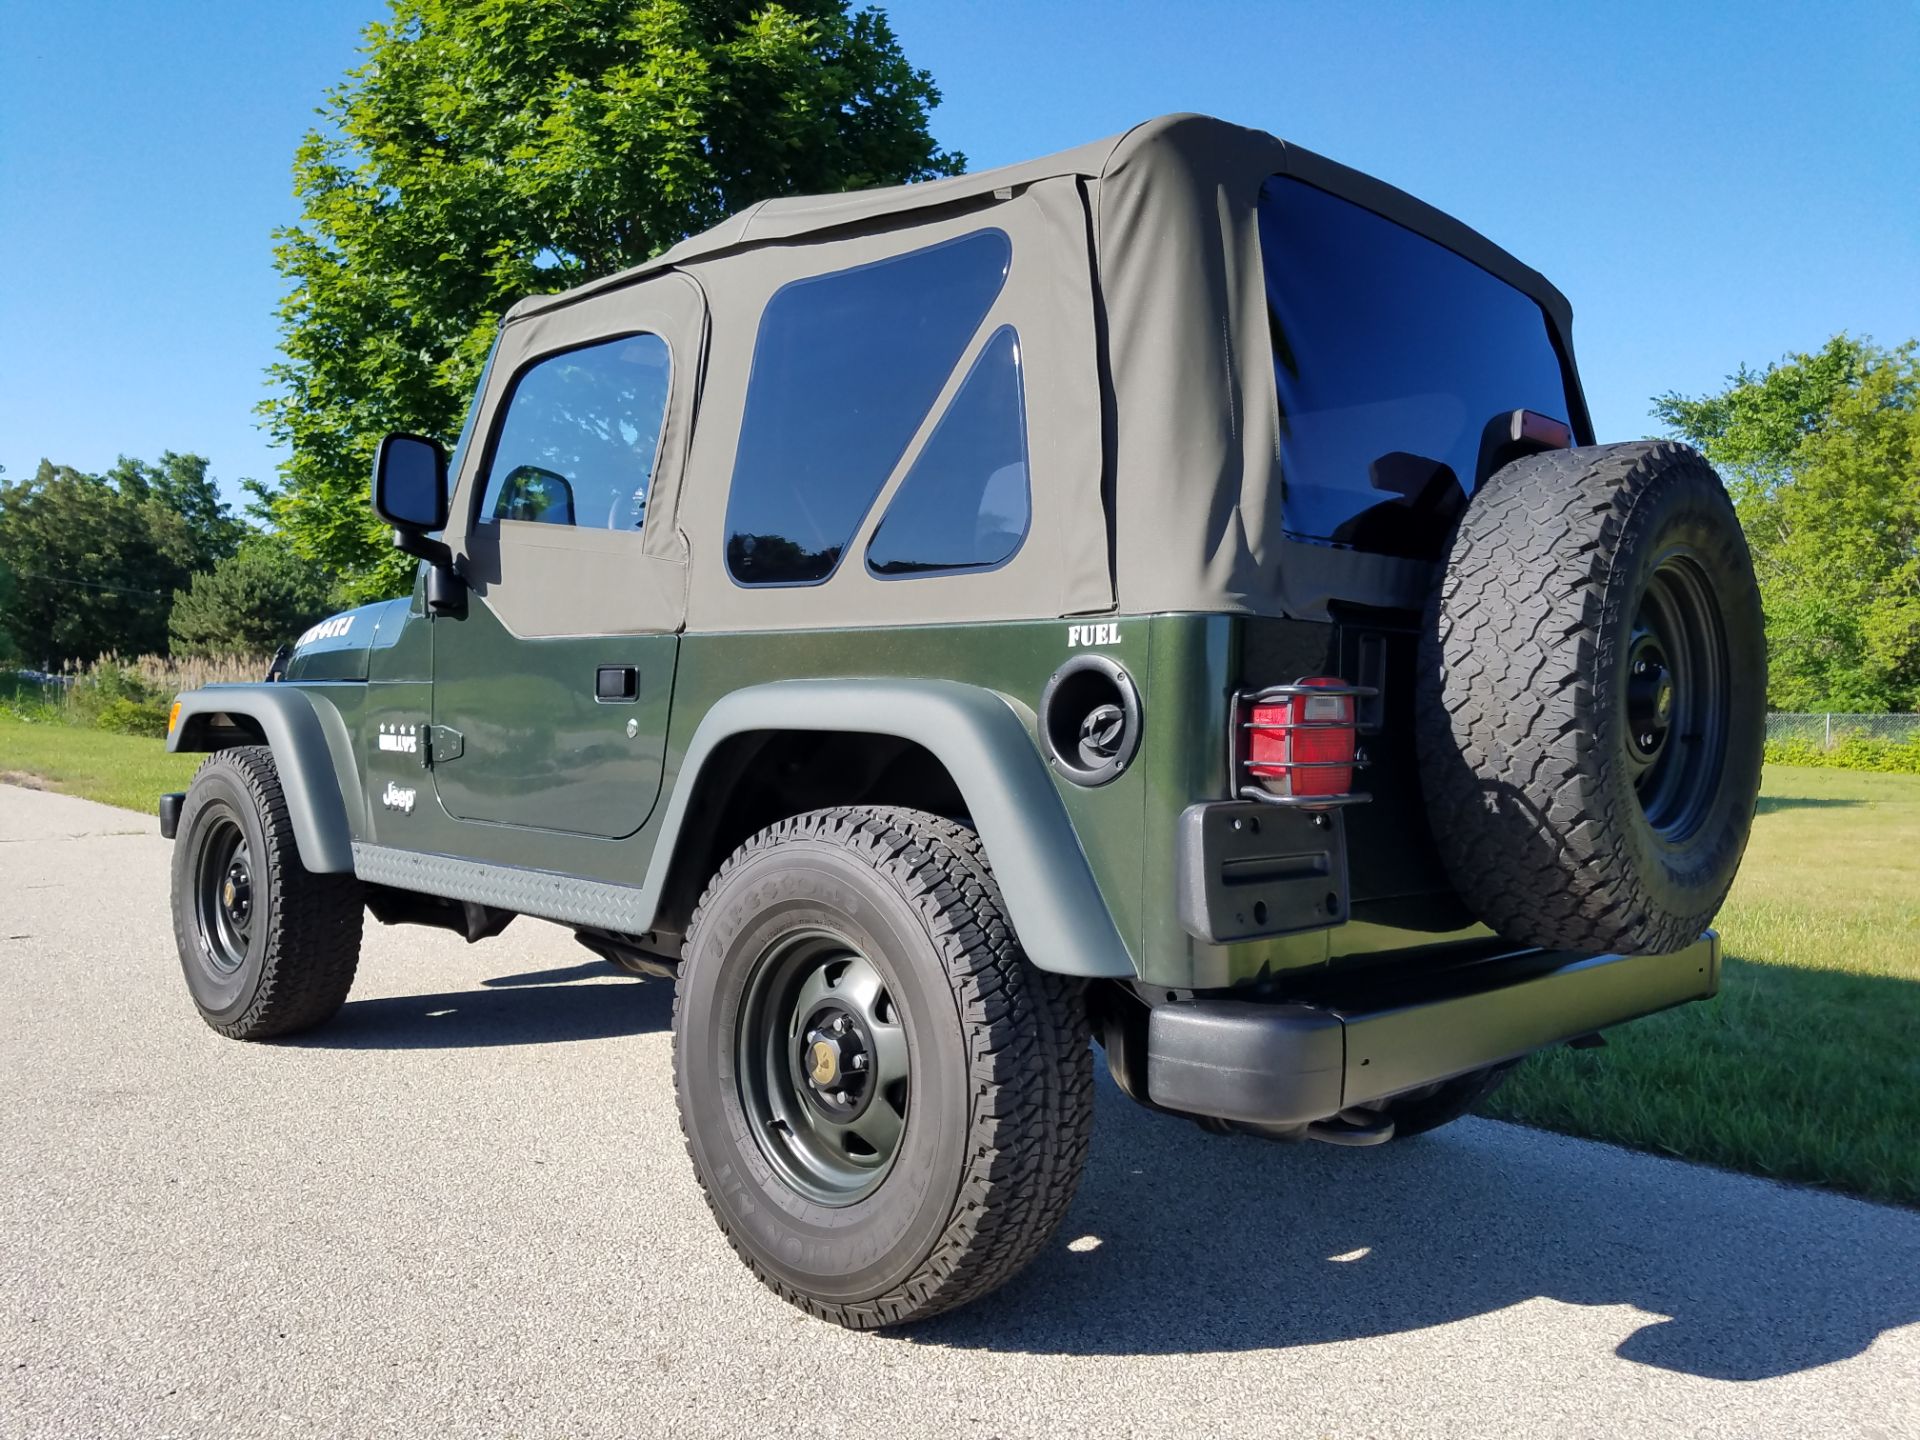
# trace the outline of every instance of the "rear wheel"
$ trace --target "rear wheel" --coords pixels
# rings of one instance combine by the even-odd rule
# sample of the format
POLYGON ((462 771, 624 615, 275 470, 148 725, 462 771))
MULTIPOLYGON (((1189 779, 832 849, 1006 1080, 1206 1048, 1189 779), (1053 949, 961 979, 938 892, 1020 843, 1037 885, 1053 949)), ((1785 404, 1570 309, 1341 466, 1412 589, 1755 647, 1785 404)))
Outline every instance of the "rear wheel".
POLYGON ((764 831, 737 850, 711 882, 691 924, 675 998, 675 1076, 683 1133, 708 1204, 734 1248, 767 1286, 810 1313, 857 1329, 913 1321, 974 1299, 1003 1283, 1035 1257, 1063 1216, 1077 1187, 1091 1129, 1091 1056, 1080 984, 1036 970, 1019 950, 976 835, 937 816, 902 809, 848 808, 803 814, 764 831))
POLYGON ((238 747, 216 752, 199 768, 183 804, 173 852, 172 895, 177 946, 190 995, 208 1025, 231 1038, 260 1040, 302 1031, 330 1019, 345 1001, 357 967, 364 912, 359 884, 351 875, 313 874, 301 865, 288 810, 271 752, 264 747, 238 747))

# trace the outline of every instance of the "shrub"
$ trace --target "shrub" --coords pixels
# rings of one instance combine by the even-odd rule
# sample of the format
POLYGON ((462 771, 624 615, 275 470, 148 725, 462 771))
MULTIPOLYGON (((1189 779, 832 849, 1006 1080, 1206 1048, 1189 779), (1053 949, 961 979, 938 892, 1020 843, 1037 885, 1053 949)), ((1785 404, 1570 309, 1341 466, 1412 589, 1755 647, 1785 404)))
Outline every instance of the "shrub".
POLYGON ((15 718, 37 723, 60 722, 126 734, 164 736, 171 701, 178 693, 210 684, 260 680, 269 666, 265 657, 234 655, 180 660, 151 654, 127 660, 111 655, 41 684, 15 679, 10 689, 0 687, 0 707, 15 718))
POLYGON ((1898 741, 1859 735, 1844 735, 1829 748, 1811 740, 1797 739, 1767 741, 1765 752, 1767 763, 1826 767, 1886 773, 1920 774, 1920 736, 1898 741))
POLYGON ((121 733, 144 733, 139 730, 125 730, 120 728, 133 722, 132 717, 141 707, 160 707, 163 734, 166 707, 171 698, 134 669, 111 656, 98 661, 76 676, 66 691, 65 702, 70 718, 74 723, 101 729, 121 729, 121 733))
POLYGON ((93 719, 94 728, 115 733, 165 738, 170 705, 167 701, 152 702, 116 697, 102 705, 93 719))

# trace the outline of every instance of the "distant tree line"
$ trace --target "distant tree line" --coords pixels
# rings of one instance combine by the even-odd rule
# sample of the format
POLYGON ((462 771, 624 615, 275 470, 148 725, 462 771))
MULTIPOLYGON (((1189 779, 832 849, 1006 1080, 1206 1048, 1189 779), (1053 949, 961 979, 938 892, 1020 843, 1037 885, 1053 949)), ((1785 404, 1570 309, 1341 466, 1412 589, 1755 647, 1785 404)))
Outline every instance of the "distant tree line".
POLYGON ((199 655, 269 651, 332 608, 334 578, 293 551, 282 536, 248 525, 221 498, 204 457, 167 451, 154 463, 123 457, 104 473, 92 474, 44 460, 30 479, 0 482, 0 658, 37 667, 83 664, 105 653, 199 655))

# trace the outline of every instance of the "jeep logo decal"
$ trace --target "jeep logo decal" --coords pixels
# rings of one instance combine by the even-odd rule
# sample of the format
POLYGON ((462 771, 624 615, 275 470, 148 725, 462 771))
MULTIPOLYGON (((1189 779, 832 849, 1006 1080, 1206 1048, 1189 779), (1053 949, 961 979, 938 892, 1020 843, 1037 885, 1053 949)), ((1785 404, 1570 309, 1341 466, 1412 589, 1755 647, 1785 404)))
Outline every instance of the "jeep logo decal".
POLYGON ((415 805, 416 789, 407 787, 401 787, 389 780, 382 797, 382 802, 387 808, 410 814, 415 805))
POLYGON ((1121 639, 1117 622, 1086 625, 1070 625, 1068 629, 1068 644, 1070 648, 1118 644, 1121 639))

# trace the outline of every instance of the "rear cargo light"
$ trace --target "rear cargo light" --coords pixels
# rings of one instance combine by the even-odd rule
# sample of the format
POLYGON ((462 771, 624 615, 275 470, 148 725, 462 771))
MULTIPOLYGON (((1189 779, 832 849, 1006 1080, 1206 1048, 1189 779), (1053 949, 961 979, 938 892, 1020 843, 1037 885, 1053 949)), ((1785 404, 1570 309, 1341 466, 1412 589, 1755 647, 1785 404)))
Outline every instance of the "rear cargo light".
POLYGON ((1231 707, 1230 759, 1234 794, 1239 798, 1309 809, 1364 803, 1372 797, 1353 791, 1353 775, 1365 762, 1357 750, 1356 700, 1378 693, 1371 687, 1350 685, 1338 677, 1308 677, 1291 684, 1235 694, 1231 707))

